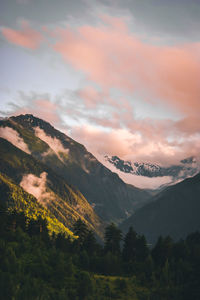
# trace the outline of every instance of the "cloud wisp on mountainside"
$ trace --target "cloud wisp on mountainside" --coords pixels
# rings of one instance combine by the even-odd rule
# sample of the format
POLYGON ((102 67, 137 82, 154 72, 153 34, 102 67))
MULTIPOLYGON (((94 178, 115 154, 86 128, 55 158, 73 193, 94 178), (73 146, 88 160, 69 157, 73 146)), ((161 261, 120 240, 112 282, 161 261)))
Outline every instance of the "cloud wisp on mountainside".
POLYGON ((28 174, 24 175, 20 183, 20 186, 27 192, 33 195, 41 204, 45 205, 50 201, 55 199, 55 198, 52 192, 49 192, 47 189, 46 182, 47 184, 47 174, 46 172, 42 172, 39 177, 38 177, 33 174, 28 174))
MULTIPOLYGON (((63 160, 61 154, 68 155, 69 153, 69 149, 64 148, 60 141, 55 137, 52 138, 51 136, 45 134, 44 130, 38 127, 35 127, 35 135, 46 143, 47 143, 50 148, 55 152, 60 160, 63 160)), ((46 153, 43 154, 44 156, 49 153, 44 154, 46 153)))
POLYGON ((17 131, 13 129, 10 127, 0 127, 0 137, 6 139, 10 142, 15 146, 28 154, 30 154, 31 153, 29 149, 27 144, 24 142, 23 138, 20 137, 17 131))

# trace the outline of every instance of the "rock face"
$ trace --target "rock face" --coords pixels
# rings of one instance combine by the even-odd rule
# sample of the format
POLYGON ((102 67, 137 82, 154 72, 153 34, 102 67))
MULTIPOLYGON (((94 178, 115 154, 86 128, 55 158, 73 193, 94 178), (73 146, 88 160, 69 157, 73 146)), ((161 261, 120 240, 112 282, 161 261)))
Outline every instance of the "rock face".
POLYGON ((63 133, 57 130, 48 123, 32 115, 26 114, 0 121, 1 128, 11 128, 16 132, 14 141, 9 141, 22 150, 23 146, 22 142, 27 146, 26 150, 33 158, 42 163, 67 182, 67 184, 76 187, 87 200, 101 218, 106 221, 112 221, 119 222, 124 219, 134 211, 136 207, 140 206, 148 201, 149 197, 149 193, 145 191, 126 184, 120 179, 118 175, 112 172, 99 162, 92 154, 88 152, 84 146, 78 143, 63 133))
POLYGON ((125 173, 127 173, 140 176, 153 177, 161 177, 168 176, 172 177, 172 181, 177 181, 175 180, 183 179, 182 180, 188 177, 195 175, 200 169, 199 165, 194 157, 190 157, 180 161, 180 164, 176 165, 173 165, 169 167, 163 167, 159 165, 155 164, 148 163, 136 162, 125 161, 116 156, 108 157, 110 156, 105 156, 105 160, 107 161, 121 171, 125 173))
POLYGON ((199 215, 200 209, 200 173, 195 176, 187 179, 175 185, 170 187, 153 197, 152 202, 139 210, 121 224, 121 228, 125 233, 131 225, 134 227, 136 231, 145 235, 150 243, 154 243, 160 235, 165 236, 169 235, 176 240, 186 237, 189 233, 200 230, 200 219, 199 215))

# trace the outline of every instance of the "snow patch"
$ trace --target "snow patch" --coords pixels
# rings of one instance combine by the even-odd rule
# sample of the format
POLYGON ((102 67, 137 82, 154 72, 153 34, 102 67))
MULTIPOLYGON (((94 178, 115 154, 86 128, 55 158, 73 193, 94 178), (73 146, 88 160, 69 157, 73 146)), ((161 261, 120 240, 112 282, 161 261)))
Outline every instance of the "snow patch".
POLYGON ((108 161, 107 161, 102 157, 98 157, 99 161, 101 161, 101 163, 113 172, 119 175, 120 178, 125 182, 133 185, 136 187, 144 189, 156 189, 163 185, 169 184, 172 182, 172 178, 169 176, 155 177, 151 177, 141 176, 135 175, 131 173, 125 173, 116 168, 115 166, 108 161))

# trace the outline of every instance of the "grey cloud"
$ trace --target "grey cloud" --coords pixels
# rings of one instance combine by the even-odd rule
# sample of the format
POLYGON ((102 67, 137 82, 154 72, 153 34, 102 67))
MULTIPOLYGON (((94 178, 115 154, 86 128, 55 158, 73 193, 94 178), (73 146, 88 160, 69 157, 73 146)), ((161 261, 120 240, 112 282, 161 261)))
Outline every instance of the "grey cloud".
POLYGON ((131 16, 132 21, 132 30, 137 33, 150 35, 162 38, 166 41, 180 40, 180 42, 185 41, 195 41, 199 40, 200 19, 200 0, 112 0, 78 0, 74 1, 68 0, 61 0, 57 1, 53 0, 8 0, 0 2, 0 26, 16 26, 16 20, 25 19, 29 20, 39 26, 60 24, 68 22, 80 24, 88 23, 93 24, 97 22, 100 14, 109 14, 113 16, 131 16))
POLYGON ((8 0, 6 1, 1 1, 0 4, 1 7, 0 12, 0 21, 1 19, 0 25, 7 26, 13 25, 16 23, 16 19, 24 18, 34 22, 37 22, 44 25, 47 24, 59 22, 65 20, 69 17, 82 18, 87 15, 89 15, 90 10, 86 1, 82 0, 70 1, 72 0, 57 0, 59 1, 51 0, 34 0, 24 1, 8 0))
POLYGON ((165 38, 168 36, 169 39, 173 37, 177 39, 184 40, 199 40, 200 38, 199 32, 200 28, 200 0, 141 0, 103 0, 102 2, 110 8, 118 9, 118 13, 121 14, 124 12, 133 16, 135 21, 134 24, 134 30, 136 30, 161 36, 162 34, 166 34, 165 38))

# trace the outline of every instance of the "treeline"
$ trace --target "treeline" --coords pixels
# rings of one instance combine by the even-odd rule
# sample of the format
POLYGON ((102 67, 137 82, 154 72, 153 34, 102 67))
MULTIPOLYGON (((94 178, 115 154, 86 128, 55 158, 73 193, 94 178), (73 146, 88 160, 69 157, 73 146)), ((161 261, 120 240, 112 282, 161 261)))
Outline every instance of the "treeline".
POLYGON ((121 231, 113 223, 106 227, 104 245, 97 243, 95 236, 80 219, 74 225, 73 231, 78 238, 73 240, 61 234, 49 236, 46 220, 39 218, 35 220, 26 218, 24 214, 13 211, 8 212, 5 207, 0 206, 0 299, 20 300, 35 299, 63 299, 68 300, 97 299, 166 300, 200 300, 200 232, 192 233, 184 240, 174 243, 169 236, 164 238, 160 237, 153 249, 148 246, 144 236, 138 235, 132 227, 128 232, 123 238, 121 231))

